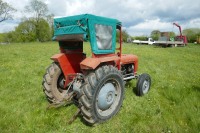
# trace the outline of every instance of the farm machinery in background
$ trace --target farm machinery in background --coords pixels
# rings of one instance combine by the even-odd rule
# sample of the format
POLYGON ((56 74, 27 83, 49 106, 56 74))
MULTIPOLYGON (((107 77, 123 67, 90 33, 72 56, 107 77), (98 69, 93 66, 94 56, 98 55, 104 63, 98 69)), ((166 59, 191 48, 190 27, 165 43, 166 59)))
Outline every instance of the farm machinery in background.
POLYGON ((173 47, 182 46, 186 46, 188 42, 187 39, 187 37, 183 35, 182 34, 181 26, 176 23, 173 23, 173 25, 177 26, 179 29, 180 35, 175 37, 175 38, 170 37, 170 32, 161 32, 161 36, 160 36, 159 40, 154 42, 154 45, 158 46, 167 47, 173 47))
POLYGON ((173 23, 173 25, 177 26, 179 29, 180 35, 175 37, 177 38, 174 40, 179 41, 181 41, 185 44, 187 45, 188 41, 187 42, 187 37, 183 35, 182 34, 181 26, 176 23, 173 23))
POLYGON ((102 123, 117 114, 121 107, 124 99, 125 83, 132 79, 137 79, 136 93, 139 97, 145 94, 149 91, 151 84, 151 79, 149 75, 145 73, 140 75, 137 73, 138 67, 138 58, 136 55, 126 54, 122 54, 122 27, 121 22, 115 19, 107 18, 88 14, 79 15, 54 19, 54 40, 58 41, 60 49, 60 53, 53 56, 50 58, 54 61, 47 69, 42 82, 44 94, 45 94, 48 101, 51 105, 56 107, 71 102, 78 106, 77 115, 81 113, 83 119, 88 123, 92 125, 96 123, 102 123), (89 40, 91 48, 92 56, 88 58, 83 51, 84 40, 89 40), (116 32, 118 29, 120 33, 120 44, 118 48, 116 48, 116 32))

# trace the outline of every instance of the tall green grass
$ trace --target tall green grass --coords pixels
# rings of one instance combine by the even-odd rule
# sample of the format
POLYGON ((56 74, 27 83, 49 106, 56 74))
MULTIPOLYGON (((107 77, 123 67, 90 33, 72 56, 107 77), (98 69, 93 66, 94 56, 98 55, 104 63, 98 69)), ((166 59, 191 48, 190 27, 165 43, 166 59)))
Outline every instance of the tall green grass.
MULTIPOLYGON (((126 84, 126 90, 125 97, 122 108, 118 114, 110 120, 94 127, 87 126, 82 120, 80 116, 70 125, 67 124, 68 121, 75 112, 77 108, 75 105, 47 110, 46 108, 48 104, 42 91, 42 78, 46 68, 53 62, 49 58, 54 54, 58 53, 59 49, 57 43, 51 42, 49 43, 36 43, 18 44, 0 45, 0 119, 0 132, 64 132, 86 132, 90 133, 105 132, 161 132, 183 132, 196 133, 200 132, 200 45, 189 44, 187 47, 171 48, 163 48, 151 46, 127 44, 124 44, 123 49, 123 53, 128 54, 136 54, 139 58, 139 69, 138 73, 150 73, 152 80, 152 84, 150 92, 143 97, 137 97, 133 90, 137 81, 134 80, 126 84)), ((90 47, 88 43, 83 46, 88 56, 91 55, 90 51, 90 47)))

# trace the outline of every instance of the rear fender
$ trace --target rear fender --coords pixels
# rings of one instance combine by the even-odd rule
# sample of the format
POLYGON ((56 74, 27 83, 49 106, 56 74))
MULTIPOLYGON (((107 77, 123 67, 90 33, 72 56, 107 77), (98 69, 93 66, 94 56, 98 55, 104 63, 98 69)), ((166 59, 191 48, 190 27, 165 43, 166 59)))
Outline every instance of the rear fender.
POLYGON ((91 70, 91 69, 93 70, 97 68, 97 67, 103 63, 104 64, 110 65, 111 64, 114 66, 118 67, 117 64, 119 64, 120 58, 117 56, 113 56, 109 57, 105 57, 97 58, 93 58, 89 57, 83 60, 80 64, 80 68, 83 70, 91 70))
POLYGON ((99 59, 97 58, 87 58, 81 62, 80 65, 81 69, 86 69, 84 70, 90 69, 94 69, 101 63, 99 59))
POLYGON ((85 57, 86 56, 82 53, 72 53, 68 54, 62 53, 58 53, 60 54, 53 55, 51 58, 53 61, 58 63, 65 77, 65 88, 69 82, 71 82, 76 75, 76 73, 80 73, 81 72, 80 69, 80 63, 85 57))

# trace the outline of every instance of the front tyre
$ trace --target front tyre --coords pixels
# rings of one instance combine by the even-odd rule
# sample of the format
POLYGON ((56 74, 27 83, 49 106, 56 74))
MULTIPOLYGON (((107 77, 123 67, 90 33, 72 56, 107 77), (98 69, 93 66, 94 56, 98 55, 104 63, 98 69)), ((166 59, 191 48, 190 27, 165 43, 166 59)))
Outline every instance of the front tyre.
POLYGON ((143 74, 141 74, 138 79, 136 89, 136 93, 138 96, 142 96, 147 93, 148 93, 148 92, 150 89, 151 84, 151 80, 150 75, 149 75, 145 73, 143 74))
POLYGON ((81 112, 83 116, 83 119, 90 124, 100 123, 105 121, 109 119, 113 116, 119 111, 123 101, 124 95, 124 88, 123 79, 121 74, 115 67, 111 66, 103 66, 101 67, 100 67, 96 70, 88 75, 86 79, 86 83, 81 87, 81 91, 82 95, 80 99, 79 98, 81 112))

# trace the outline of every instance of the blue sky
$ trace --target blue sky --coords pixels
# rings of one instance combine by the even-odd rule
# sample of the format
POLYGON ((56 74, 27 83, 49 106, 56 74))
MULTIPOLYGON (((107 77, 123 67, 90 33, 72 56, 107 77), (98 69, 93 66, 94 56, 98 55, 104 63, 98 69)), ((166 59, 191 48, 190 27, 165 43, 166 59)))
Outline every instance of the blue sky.
MULTIPOLYGON (((115 18, 121 21, 123 25, 123 27, 129 34, 133 36, 138 35, 142 35, 149 36, 152 30, 169 31, 173 31, 178 33, 178 28, 173 26, 172 23, 175 22, 181 25, 183 29, 188 28, 194 28, 192 27, 200 28, 200 0, 175 0, 171 1, 157 0, 144 0, 146 1, 138 0, 108 0, 104 1, 92 0, 41 0, 47 4, 48 4, 49 12, 54 14, 56 18, 57 17, 68 16, 87 13, 114 18, 115 18)), ((24 8, 31 0, 20 0, 20 2, 15 0, 3 0, 11 5, 18 10, 14 15, 14 19, 10 20, 0 23, 0 32, 5 32, 13 30, 17 26, 23 16, 28 16, 28 14, 24 13, 24 8)))

